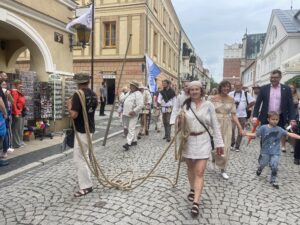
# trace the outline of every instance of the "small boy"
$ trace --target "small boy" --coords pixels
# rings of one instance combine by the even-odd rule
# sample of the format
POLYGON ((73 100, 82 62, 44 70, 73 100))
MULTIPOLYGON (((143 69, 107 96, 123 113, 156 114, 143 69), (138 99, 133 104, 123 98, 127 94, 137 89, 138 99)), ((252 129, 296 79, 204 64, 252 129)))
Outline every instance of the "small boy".
POLYGON ((300 136, 296 134, 288 132, 277 125, 279 121, 279 114, 276 112, 270 112, 268 115, 268 120, 269 124, 263 125, 259 127, 256 133, 246 133, 246 135, 251 137, 260 136, 261 138, 261 152, 259 158, 259 166, 256 172, 257 176, 259 176, 266 165, 270 164, 271 170, 271 180, 270 182, 274 188, 279 189, 279 185, 275 182, 277 174, 280 155, 281 151, 280 150, 280 141, 283 136, 288 136, 296 139, 300 139, 300 136))

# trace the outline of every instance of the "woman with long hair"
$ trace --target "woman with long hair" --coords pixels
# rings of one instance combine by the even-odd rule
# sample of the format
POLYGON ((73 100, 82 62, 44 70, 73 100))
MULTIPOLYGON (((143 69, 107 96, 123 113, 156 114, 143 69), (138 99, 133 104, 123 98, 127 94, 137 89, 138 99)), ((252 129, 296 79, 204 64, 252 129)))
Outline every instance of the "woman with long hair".
POLYGON ((230 179, 226 172, 226 168, 228 164, 229 158, 229 154, 231 145, 232 131, 232 120, 236 124, 241 134, 243 134, 243 129, 239 122, 238 118, 236 115, 236 106, 233 98, 228 95, 231 90, 231 83, 228 81, 222 81, 218 88, 218 94, 212 97, 210 100, 213 104, 215 108, 217 117, 221 128, 222 137, 225 145, 224 150, 224 156, 219 156, 215 154, 212 155, 213 161, 221 170, 221 174, 224 179, 230 179))
POLYGON ((214 135, 214 143, 218 155, 222 155, 224 145, 222 139, 221 134, 214 107, 212 103, 203 99, 205 94, 200 81, 193 81, 189 84, 189 88, 188 92, 190 96, 184 103, 179 117, 181 122, 180 125, 189 135, 183 149, 183 156, 186 160, 188 171, 188 177, 191 189, 187 199, 193 203, 191 211, 192 216, 197 216, 199 213, 199 203, 204 184, 204 174, 209 157, 213 148, 209 131, 212 130, 214 135))

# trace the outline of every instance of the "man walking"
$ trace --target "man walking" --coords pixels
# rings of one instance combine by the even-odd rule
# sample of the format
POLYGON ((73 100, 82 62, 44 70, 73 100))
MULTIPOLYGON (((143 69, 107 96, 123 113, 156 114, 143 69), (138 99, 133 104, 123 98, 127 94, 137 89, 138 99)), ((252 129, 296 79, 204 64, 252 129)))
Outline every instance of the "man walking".
POLYGON ((73 94, 72 100, 68 102, 68 108, 70 117, 74 120, 75 129, 78 135, 78 140, 75 134, 74 147, 74 163, 77 170, 78 181, 79 185, 79 190, 74 195, 74 197, 79 197, 87 194, 92 191, 92 183, 90 170, 82 154, 82 150, 86 155, 88 159, 89 150, 88 135, 92 136, 95 131, 95 111, 98 105, 97 98, 96 94, 89 88, 90 75, 85 73, 78 73, 74 75, 74 82, 78 84, 78 89, 85 100, 86 104, 84 107, 81 103, 80 98, 77 92, 73 94), (89 130, 85 130, 85 121, 83 115, 84 110, 86 110, 89 130), (84 149, 80 149, 80 142, 83 148, 84 149))
MULTIPOLYGON (((263 124, 268 124, 268 112, 276 112, 280 115, 279 120, 278 126, 282 127, 284 129, 287 121, 290 121, 290 126, 296 126, 296 117, 295 112, 293 107, 293 103, 291 91, 289 87, 285 85, 280 83, 281 77, 282 79, 282 74, 280 70, 275 70, 271 72, 270 79, 270 84, 262 86, 259 93, 254 107, 252 123, 256 125, 258 120, 263 124)), ((282 142, 282 150, 285 151, 285 147, 284 145, 285 141, 283 137, 282 142)))
MULTIPOLYGON (((241 125, 244 130, 248 117, 247 119, 247 111, 255 104, 255 100, 254 99, 249 93, 242 90, 242 84, 240 81, 236 81, 234 85, 235 90, 229 93, 229 97, 230 95, 234 99, 237 113, 236 114, 241 125)), ((235 131, 237 126, 233 123, 232 133, 231 148, 233 150, 235 149, 236 153, 240 151, 240 146, 242 138, 241 134, 238 132, 237 138, 235 138, 235 131)))
POLYGON ((176 95, 174 90, 170 87, 171 83, 169 80, 163 80, 162 84, 163 88, 163 90, 159 93, 158 100, 158 104, 161 108, 163 116, 162 115, 165 132, 165 135, 163 139, 166 139, 168 143, 169 142, 171 141, 171 130, 170 119, 173 107, 176 99, 176 95))
POLYGON ((104 110, 105 112, 105 107, 107 100, 107 88, 105 80, 104 82, 103 80, 102 85, 100 88, 100 116, 105 116, 104 110))
POLYGON ((135 131, 138 119, 138 116, 144 105, 142 93, 139 90, 139 83, 135 81, 131 81, 133 82, 130 82, 130 92, 125 95, 123 99, 123 118, 124 126, 128 128, 127 141, 127 143, 122 147, 127 151, 132 146, 137 145, 137 138, 136 131, 135 131))
POLYGON ((141 92, 143 96, 144 106, 142 109, 139 118, 140 116, 140 124, 141 126, 138 135, 138 139, 139 139, 144 135, 148 135, 149 133, 150 119, 151 115, 151 111, 152 97, 150 92, 147 87, 143 86, 140 87, 140 92, 141 92))

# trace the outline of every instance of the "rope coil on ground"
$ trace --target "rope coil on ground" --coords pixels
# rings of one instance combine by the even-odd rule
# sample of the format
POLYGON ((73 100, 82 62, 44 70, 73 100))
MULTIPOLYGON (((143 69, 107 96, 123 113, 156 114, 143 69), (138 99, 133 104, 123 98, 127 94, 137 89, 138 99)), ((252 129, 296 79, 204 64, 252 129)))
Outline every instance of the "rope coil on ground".
POLYGON ((158 178, 167 180, 171 183, 172 187, 176 186, 178 182, 182 152, 185 146, 187 139, 189 135, 189 131, 186 123, 184 114, 181 113, 176 119, 175 132, 174 136, 154 166, 149 172, 146 176, 140 177, 134 179, 133 171, 124 171, 114 176, 110 179, 105 175, 103 170, 96 158, 89 129, 88 120, 86 109, 85 93, 80 89, 77 93, 81 102, 86 134, 88 141, 88 154, 85 153, 82 143, 81 143, 77 132, 75 126, 74 120, 72 120, 73 125, 75 134, 83 156, 91 172, 97 179, 98 183, 106 187, 111 187, 123 190, 132 190, 143 184, 148 178, 158 178), (158 175, 152 175, 153 173, 167 153, 174 142, 175 142, 175 159, 178 160, 178 164, 176 176, 175 181, 173 181, 169 178, 164 176, 158 175), (129 179, 124 181, 119 178, 122 175, 127 173, 130 174, 129 179), (177 148, 177 143, 176 139, 180 133, 180 142, 178 150, 177 148), (140 182, 133 186, 138 180, 140 182))

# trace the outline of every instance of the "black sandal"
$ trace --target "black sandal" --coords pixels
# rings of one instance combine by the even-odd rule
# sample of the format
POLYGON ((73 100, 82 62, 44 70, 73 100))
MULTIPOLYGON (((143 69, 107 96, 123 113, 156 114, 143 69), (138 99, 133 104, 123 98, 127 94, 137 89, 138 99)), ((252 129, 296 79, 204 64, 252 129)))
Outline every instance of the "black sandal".
POLYGON ((78 192, 74 193, 74 197, 79 197, 84 196, 93 191, 93 188, 91 187, 89 188, 84 189, 77 191, 78 192))
POLYGON ((199 214, 199 203, 193 202, 193 205, 191 210, 191 214, 193 217, 197 217, 199 214))
POLYGON ((194 194, 195 196, 194 191, 194 189, 190 189, 190 192, 187 197, 190 202, 193 202, 194 200, 194 194))

